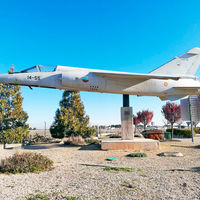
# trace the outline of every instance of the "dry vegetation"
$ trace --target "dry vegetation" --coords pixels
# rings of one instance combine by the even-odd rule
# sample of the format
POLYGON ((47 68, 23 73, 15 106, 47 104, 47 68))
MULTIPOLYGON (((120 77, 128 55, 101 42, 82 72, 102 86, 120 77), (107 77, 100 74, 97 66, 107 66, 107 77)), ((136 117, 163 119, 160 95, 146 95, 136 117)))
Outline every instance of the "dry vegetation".
POLYGON ((53 161, 52 161, 46 156, 41 155, 41 154, 29 152, 24 152, 22 153, 16 153, 13 155, 1 161, 0 170, 1 173, 5 173, 10 174, 10 173, 15 174, 20 173, 37 172, 46 171, 51 169, 53 165, 53 161))

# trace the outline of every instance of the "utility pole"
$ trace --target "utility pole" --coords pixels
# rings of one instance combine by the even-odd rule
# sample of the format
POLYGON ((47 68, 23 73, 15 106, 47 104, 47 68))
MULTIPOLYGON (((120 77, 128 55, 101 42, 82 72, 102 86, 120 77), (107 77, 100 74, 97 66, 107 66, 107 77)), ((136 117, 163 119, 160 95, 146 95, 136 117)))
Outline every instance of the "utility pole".
POLYGON ((191 96, 189 96, 188 99, 189 109, 189 113, 191 125, 191 130, 192 138, 192 142, 194 142, 194 138, 193 129, 193 118, 192 114, 191 101, 191 96))
POLYGON ((100 128, 98 124, 97 126, 97 136, 99 139, 100 135, 100 128))
POLYGON ((44 121, 45 128, 44 126, 45 129, 44 130, 44 135, 46 138, 46 121, 44 121))

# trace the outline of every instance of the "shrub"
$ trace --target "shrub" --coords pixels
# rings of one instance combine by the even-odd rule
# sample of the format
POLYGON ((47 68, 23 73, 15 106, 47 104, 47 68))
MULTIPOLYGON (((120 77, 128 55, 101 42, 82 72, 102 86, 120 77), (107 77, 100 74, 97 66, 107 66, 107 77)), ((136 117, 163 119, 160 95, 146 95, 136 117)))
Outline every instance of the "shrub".
POLYGON ((67 138, 67 139, 64 143, 64 145, 86 145, 85 140, 80 136, 76 136, 78 137, 71 137, 67 138))
POLYGON ((85 139, 85 142, 88 144, 101 144, 100 140, 91 138, 87 138, 89 139, 85 139))
POLYGON ((106 171, 122 171, 131 172, 135 170, 134 168, 129 168, 115 167, 110 167, 108 166, 103 169, 106 171))
POLYGON ((1 161, 0 170, 0 172, 5 173, 12 173, 14 174, 19 173, 36 172, 45 171, 51 169, 53 165, 53 161, 52 161, 47 157, 40 154, 34 153, 20 153, 22 154, 17 153, 12 156, 6 159, 1 161))
POLYGON ((150 130, 146 130, 142 132, 142 135, 146 138, 158 140, 164 140, 164 132, 162 130, 156 129, 152 129, 150 130))
POLYGON ((61 193, 61 195, 57 193, 49 194, 40 193, 36 194, 31 194, 24 198, 26 199, 23 200, 53 200, 51 199, 56 200, 54 199, 58 200, 62 199, 69 200, 77 200, 77 198, 73 196, 65 196, 64 194, 64 197, 61 193))
POLYGON ((147 154, 145 153, 130 153, 132 154, 128 154, 127 157, 147 157, 147 154))
POLYGON ((39 193, 35 195, 32 194, 27 197, 26 200, 50 200, 50 199, 49 195, 41 193, 39 193))
POLYGON ((50 138, 40 135, 37 133, 33 136, 27 137, 24 141, 25 144, 28 145, 43 144, 53 143, 51 142, 53 141, 52 138, 50 138))
POLYGON ((108 137, 112 138, 121 138, 121 135, 119 134, 113 134, 108 137))
MULTIPOLYGON (((186 138, 191 138, 192 136, 191 129, 174 129, 174 136, 186 138)), ((166 132, 171 132, 171 129, 167 129, 166 132)), ((195 129, 194 131, 194 137, 195 135, 195 129)))
POLYGON ((68 196, 67 199, 68 200, 76 200, 77 198, 72 196, 68 196))

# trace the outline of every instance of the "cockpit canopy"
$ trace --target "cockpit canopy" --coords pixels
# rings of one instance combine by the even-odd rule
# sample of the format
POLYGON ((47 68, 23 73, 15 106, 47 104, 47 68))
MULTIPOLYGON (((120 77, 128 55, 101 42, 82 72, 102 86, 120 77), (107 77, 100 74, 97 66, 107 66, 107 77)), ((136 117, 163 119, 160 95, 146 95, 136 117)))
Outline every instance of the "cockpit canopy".
POLYGON ((57 67, 56 65, 37 65, 32 67, 21 71, 20 73, 24 73, 39 72, 52 72, 56 71, 57 67))

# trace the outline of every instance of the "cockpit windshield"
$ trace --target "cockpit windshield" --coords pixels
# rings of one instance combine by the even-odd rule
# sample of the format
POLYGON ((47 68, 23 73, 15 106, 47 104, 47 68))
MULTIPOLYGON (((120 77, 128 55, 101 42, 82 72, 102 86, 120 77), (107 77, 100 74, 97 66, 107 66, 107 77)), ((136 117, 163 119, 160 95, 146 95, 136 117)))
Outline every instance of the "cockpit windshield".
POLYGON ((42 72, 52 72, 56 71, 57 66, 55 65, 38 65, 38 67, 41 73, 42 72))
POLYGON ((38 72, 52 72, 56 71, 57 66, 55 65, 36 65, 38 66, 34 66, 32 67, 21 71, 21 73, 25 73, 38 72))

